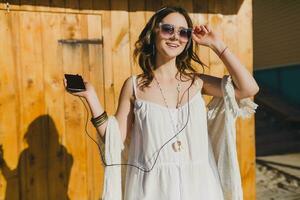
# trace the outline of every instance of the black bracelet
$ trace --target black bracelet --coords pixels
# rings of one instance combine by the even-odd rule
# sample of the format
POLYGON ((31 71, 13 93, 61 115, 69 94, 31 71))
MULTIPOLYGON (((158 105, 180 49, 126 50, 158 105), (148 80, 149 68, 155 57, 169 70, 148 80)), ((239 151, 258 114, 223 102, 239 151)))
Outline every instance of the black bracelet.
POLYGON ((102 125, 108 118, 106 111, 105 110, 102 114, 95 118, 93 118, 92 116, 91 121, 93 124, 95 128, 96 128, 102 125))
POLYGON ((221 57, 225 51, 228 47, 229 46, 226 46, 219 55, 219 58, 221 58, 221 57))

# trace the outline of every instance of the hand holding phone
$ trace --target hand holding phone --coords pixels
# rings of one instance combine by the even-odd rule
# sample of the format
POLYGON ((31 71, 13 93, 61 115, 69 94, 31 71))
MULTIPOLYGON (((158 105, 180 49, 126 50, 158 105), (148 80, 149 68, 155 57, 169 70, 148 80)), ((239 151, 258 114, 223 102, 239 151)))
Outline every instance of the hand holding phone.
POLYGON ((97 98, 97 95, 95 90, 92 84, 88 82, 83 80, 83 78, 79 75, 69 74, 65 74, 64 77, 64 85, 66 89, 70 94, 81 97, 88 98, 97 98))
POLYGON ((80 75, 76 74, 78 75, 70 74, 65 74, 64 77, 65 75, 66 83, 66 89, 70 92, 81 92, 86 90, 85 85, 83 79, 80 75))

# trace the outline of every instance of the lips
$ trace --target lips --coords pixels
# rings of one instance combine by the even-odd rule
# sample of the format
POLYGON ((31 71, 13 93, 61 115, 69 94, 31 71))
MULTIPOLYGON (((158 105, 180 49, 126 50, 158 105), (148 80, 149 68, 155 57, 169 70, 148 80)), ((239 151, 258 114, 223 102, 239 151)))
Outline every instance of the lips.
POLYGON ((172 48, 176 48, 180 46, 179 45, 174 43, 170 43, 168 42, 166 43, 168 47, 172 48))

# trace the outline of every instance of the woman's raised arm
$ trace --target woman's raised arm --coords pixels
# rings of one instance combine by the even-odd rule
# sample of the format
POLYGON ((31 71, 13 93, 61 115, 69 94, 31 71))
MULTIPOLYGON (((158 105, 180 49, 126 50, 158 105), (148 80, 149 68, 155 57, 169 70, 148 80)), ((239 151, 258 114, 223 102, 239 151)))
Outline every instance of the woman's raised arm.
MULTIPOLYGON (((127 78, 124 82, 120 93, 117 111, 116 112, 114 116, 115 116, 118 122, 123 142, 125 141, 126 137, 131 131, 131 129, 133 121, 133 106, 131 102, 131 98, 133 93, 132 83, 131 82, 131 78, 127 78)), ((86 100, 88 104, 92 114, 93 118, 95 118, 102 114, 104 111, 104 109, 101 104, 95 91, 94 87, 89 83, 88 82, 84 82, 86 87, 86 91, 82 92, 71 93, 72 95, 84 97, 86 100)), ((96 128, 98 133, 101 138, 105 138, 105 133, 107 126, 107 121, 104 122, 104 123, 96 128)), ((65 79, 65 83, 66 85, 66 81, 65 79)))

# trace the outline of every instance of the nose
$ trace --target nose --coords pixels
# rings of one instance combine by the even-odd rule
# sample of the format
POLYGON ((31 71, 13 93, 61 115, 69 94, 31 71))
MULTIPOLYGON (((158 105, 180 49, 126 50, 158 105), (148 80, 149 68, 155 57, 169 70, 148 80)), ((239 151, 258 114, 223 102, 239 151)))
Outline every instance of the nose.
POLYGON ((170 39, 175 40, 179 40, 179 31, 174 31, 174 32, 171 37, 170 39))

